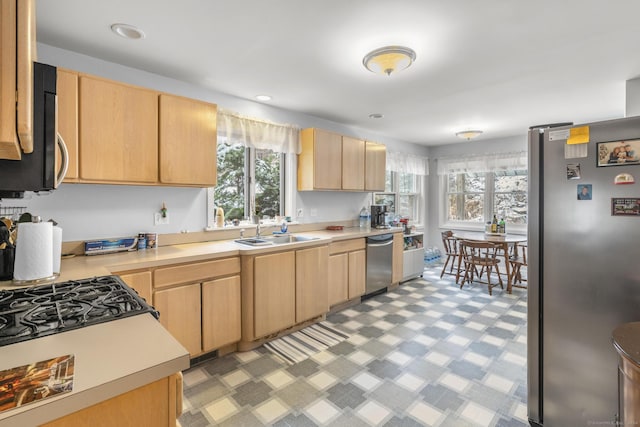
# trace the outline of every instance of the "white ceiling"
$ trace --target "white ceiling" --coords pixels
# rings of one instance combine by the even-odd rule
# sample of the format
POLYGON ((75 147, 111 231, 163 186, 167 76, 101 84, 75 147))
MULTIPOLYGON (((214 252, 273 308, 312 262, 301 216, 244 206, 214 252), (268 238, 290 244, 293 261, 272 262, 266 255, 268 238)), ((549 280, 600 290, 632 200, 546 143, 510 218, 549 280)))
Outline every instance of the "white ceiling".
POLYGON ((426 145, 438 145, 461 141, 453 133, 470 127, 485 130, 478 140, 525 134, 529 126, 544 123, 571 121, 578 123, 622 117, 625 109, 625 80, 640 77, 640 0, 625 0, 217 0, 37 0, 37 41, 203 86, 252 101, 256 94, 271 94, 271 105, 317 116, 401 140, 426 145), (404 45, 416 50, 417 60, 409 69, 390 77, 372 74, 361 65, 366 52, 385 45, 404 45), (117 22, 139 26, 147 35, 143 40, 131 41, 115 36, 109 26, 117 22), (383 113, 384 119, 369 119, 370 113, 383 113))

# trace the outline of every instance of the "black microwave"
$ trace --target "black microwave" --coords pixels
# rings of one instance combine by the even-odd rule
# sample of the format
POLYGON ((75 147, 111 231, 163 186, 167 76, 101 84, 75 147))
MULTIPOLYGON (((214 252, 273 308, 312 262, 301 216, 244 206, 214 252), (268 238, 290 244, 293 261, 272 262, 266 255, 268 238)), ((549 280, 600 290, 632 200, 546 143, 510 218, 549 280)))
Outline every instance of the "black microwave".
POLYGON ((34 84, 33 89, 33 153, 22 153, 22 160, 12 160, 0 159, 0 198, 22 198, 25 191, 41 192, 55 189, 62 180, 66 171, 67 157, 66 147, 57 132, 57 101, 56 88, 57 76, 56 67, 45 64, 34 62, 33 67, 34 84), (60 172, 56 171, 56 159, 59 155, 61 159, 60 172))

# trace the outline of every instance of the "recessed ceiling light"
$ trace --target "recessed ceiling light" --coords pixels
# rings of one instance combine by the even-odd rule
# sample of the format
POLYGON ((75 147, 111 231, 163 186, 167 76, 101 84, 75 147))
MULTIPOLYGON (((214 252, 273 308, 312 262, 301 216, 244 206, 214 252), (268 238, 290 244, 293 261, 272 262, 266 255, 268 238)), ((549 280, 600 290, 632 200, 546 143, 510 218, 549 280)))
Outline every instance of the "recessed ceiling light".
POLYGON ((271 96, 267 95, 256 95, 255 98, 256 99, 260 101, 269 101, 273 98, 271 96))
POLYGON ((380 119, 384 117, 384 115, 380 113, 371 113, 373 114, 369 114, 369 118, 374 119, 380 119))
POLYGON ((135 40, 145 38, 145 33, 137 27, 131 25, 119 23, 111 24, 111 30, 116 34, 124 38, 135 40))

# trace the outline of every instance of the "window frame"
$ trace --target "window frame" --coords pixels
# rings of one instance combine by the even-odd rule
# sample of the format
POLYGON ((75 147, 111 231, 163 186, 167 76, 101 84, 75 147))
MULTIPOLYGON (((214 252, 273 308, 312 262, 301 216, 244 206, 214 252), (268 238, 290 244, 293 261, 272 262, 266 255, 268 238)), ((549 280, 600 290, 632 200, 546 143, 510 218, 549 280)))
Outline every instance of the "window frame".
POLYGON ((425 176, 416 174, 409 174, 413 176, 415 192, 400 192, 400 181, 399 176, 401 172, 387 170, 386 173, 388 175, 385 180, 392 188, 385 188, 385 192, 376 192, 372 193, 372 202, 375 202, 376 195, 394 195, 394 203, 396 210, 393 214, 399 215, 398 210, 401 196, 407 195, 416 197, 415 210, 416 217, 412 219, 412 225, 414 225, 418 228, 423 228, 425 223, 425 196, 424 191, 426 187, 425 176))
MULTIPOLYGON (((484 231, 484 226, 487 222, 492 220, 494 212, 494 198, 496 193, 507 194, 503 192, 495 192, 496 178, 496 172, 477 172, 484 174, 485 184, 483 203, 483 221, 479 222, 460 220, 448 220, 448 195, 449 197, 448 186, 449 176, 454 173, 439 175, 439 203, 440 207, 439 212, 439 228, 446 228, 473 231, 484 231)), ((506 229, 508 233, 522 234, 526 234, 527 230, 527 223, 521 224, 507 223, 506 229)), ((529 176, 527 171, 526 175, 528 180, 529 176)), ((523 169, 511 169, 514 170, 525 170, 523 169)), ((461 172, 454 175, 463 174, 461 172)), ((483 193, 473 193, 477 195, 483 193)))
MULTIPOLYGON (((245 185, 244 204, 245 220, 241 221, 241 226, 253 223, 249 215, 253 214, 252 207, 255 209, 256 185, 255 173, 256 167, 257 149, 253 147, 244 146, 240 144, 236 145, 243 147, 245 151, 244 155, 245 159, 244 165, 245 171, 245 185)), ((280 189, 279 200, 280 210, 277 216, 284 216, 288 209, 287 203, 290 203, 291 198, 290 194, 293 186, 289 181, 290 175, 289 169, 292 167, 291 156, 284 153, 280 153, 274 152, 279 155, 280 167, 280 189)), ((206 192, 207 200, 207 225, 206 230, 220 229, 215 226, 215 213, 213 208, 216 206, 215 197, 215 187, 208 187, 206 192)))

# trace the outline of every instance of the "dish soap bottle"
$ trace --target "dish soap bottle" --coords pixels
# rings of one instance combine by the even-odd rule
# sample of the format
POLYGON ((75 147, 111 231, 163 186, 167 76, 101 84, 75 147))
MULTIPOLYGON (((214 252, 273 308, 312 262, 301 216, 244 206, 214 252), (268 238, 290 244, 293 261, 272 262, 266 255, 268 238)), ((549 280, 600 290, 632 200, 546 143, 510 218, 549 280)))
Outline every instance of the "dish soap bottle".
POLYGON ((223 208, 219 207, 218 207, 216 211, 216 227, 220 228, 224 227, 224 213, 223 208))

